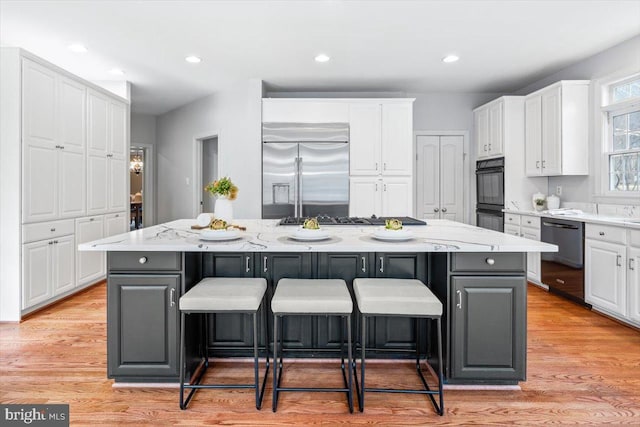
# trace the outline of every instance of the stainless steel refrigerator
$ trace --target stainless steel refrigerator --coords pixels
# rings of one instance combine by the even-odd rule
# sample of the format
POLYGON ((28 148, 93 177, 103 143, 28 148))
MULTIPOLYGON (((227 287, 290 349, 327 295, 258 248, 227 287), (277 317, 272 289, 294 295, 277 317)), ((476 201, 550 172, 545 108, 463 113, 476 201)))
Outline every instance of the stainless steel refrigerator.
POLYGON ((349 129, 347 123, 263 123, 263 181, 263 197, 262 217, 266 219, 274 219, 292 216, 299 217, 326 216, 348 216, 349 204, 349 129))

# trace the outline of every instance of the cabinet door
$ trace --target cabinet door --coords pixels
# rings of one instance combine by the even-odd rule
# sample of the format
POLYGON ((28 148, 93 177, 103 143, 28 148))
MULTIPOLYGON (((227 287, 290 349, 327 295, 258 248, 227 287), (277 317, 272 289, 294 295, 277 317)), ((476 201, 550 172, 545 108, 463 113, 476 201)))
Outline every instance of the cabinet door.
POLYGON ((98 92, 89 89, 87 92, 87 104, 88 118, 87 125, 88 129, 87 144, 87 153, 95 155, 103 155, 107 154, 108 148, 108 135, 109 131, 108 127, 109 119, 109 99, 104 95, 98 92))
POLYGON ((349 105, 350 114, 349 125, 350 139, 349 143, 350 147, 350 175, 376 175, 380 173, 381 167, 381 106, 377 103, 365 104, 359 103, 349 105))
POLYGON ((502 101, 491 105, 489 108, 489 135, 488 150, 490 156, 504 155, 503 130, 503 112, 504 104, 502 101))
POLYGON ((56 219, 58 214, 58 187, 57 183, 58 175, 58 151, 62 151, 47 142, 35 141, 24 145, 23 152, 23 177, 22 200, 22 216, 23 222, 32 222, 56 219))
POLYGON ((435 136, 419 135, 417 138, 416 151, 417 149, 417 199, 416 216, 419 218, 436 219, 440 218, 440 177, 441 173, 440 168, 440 136, 435 136))
MULTIPOLYGON (((269 292, 271 297, 276 288, 278 281, 282 278, 313 278, 312 253, 263 253, 261 257, 257 257, 256 262, 256 268, 259 268, 263 277, 267 279, 270 290, 269 292)), ((287 316, 284 322, 283 341, 285 347, 292 348, 311 348, 314 341, 313 332, 313 327, 314 319, 310 316, 287 316)), ((272 329, 272 317, 269 321, 272 329)), ((274 337, 271 332, 270 337, 274 337)))
POLYGON ((22 94, 23 142, 35 142, 46 143, 54 147, 57 142, 57 129, 56 122, 57 114, 56 91, 57 74, 53 71, 27 59, 22 60, 22 94))
POLYGON ((52 245, 53 275, 52 287, 53 289, 53 295, 57 295, 73 289, 75 286, 75 240, 73 235, 70 235, 54 239, 54 244, 52 245))
MULTIPOLYGON (((541 283, 541 257, 540 252, 528 252, 527 255, 527 278, 537 283, 541 283)), ((521 236, 525 238, 537 241, 540 241, 540 230, 526 227, 521 227, 521 236)))
POLYGON ((411 178, 384 178, 382 182, 382 216, 414 216, 413 211, 413 182, 411 178))
POLYGON ((389 175, 412 176, 413 172, 413 157, 412 140, 413 126, 412 122, 413 114, 412 104, 408 103, 391 103, 382 105, 382 175, 389 175))
POLYGON ((86 212, 86 165, 84 149, 71 145, 69 145, 58 151, 58 203, 59 217, 62 218, 84 216, 86 212))
POLYGON ((625 245, 586 239, 585 244, 585 301, 593 306, 607 310, 620 315, 626 315, 626 249, 625 245))
POLYGON ((464 179, 463 160, 464 156, 463 149, 463 136, 441 136, 440 139, 440 206, 441 218, 460 222, 464 222, 464 179))
POLYGON ((87 207, 86 211, 88 215, 92 215, 105 213, 107 210, 109 192, 108 179, 108 159, 105 154, 97 154, 87 153, 87 207))
POLYGON ((526 380, 526 281, 524 277, 453 276, 451 280, 452 296, 450 309, 451 317, 451 366, 450 377, 457 379, 526 380))
POLYGON ((110 101, 109 130, 109 146, 107 151, 116 158, 123 159, 127 157, 126 153, 127 131, 127 106, 122 103, 114 101, 110 101))
POLYGON ((542 148, 542 105, 540 96, 534 96, 525 100, 525 171, 527 176, 538 176, 542 174, 541 162, 542 148))
POLYGON ((382 181, 374 177, 362 178, 357 177, 355 178, 350 178, 350 191, 349 214, 351 216, 369 217, 373 215, 381 215, 382 209, 382 201, 381 197, 382 187, 382 181))
MULTIPOLYGON (((77 277, 78 285, 82 285, 100 280, 104 277, 106 268, 105 255, 103 252, 84 251, 77 251, 76 262, 77 277)), ((95 217, 76 219, 76 236, 77 244, 80 244, 100 239, 104 237, 103 223, 104 223, 102 215, 95 217)))
POLYGON ((108 237, 119 234, 124 233, 128 231, 128 215, 125 211, 120 213, 107 215, 105 216, 104 231, 104 237, 108 237))
POLYGON ((475 118, 476 139, 477 151, 477 158, 480 159, 488 156, 489 154, 488 148, 489 140, 489 112, 488 108, 478 109, 474 114, 475 118))
POLYGON ((561 88, 557 87, 542 93, 542 171, 543 175, 559 175, 562 171, 561 165, 562 160, 561 156, 562 150, 561 146, 562 142, 561 137, 561 88))
POLYGON ((35 242, 23 245, 22 262, 23 279, 22 298, 22 309, 26 309, 44 301, 52 297, 52 274, 53 268, 51 252, 52 241, 48 241, 35 242))
MULTIPOLYGON (((213 349, 216 355, 222 355, 233 354, 233 351, 224 349, 231 347, 244 347, 252 351, 253 345, 253 321, 251 315, 233 313, 235 314, 218 314, 208 315, 209 329, 208 346, 213 349)), ((203 253, 203 277, 253 277, 253 253, 223 253, 203 253)), ((260 318, 259 324, 263 323, 260 318)))
MULTIPOLYGON (((380 349, 415 349, 416 331, 414 319, 403 317, 376 317, 373 321, 369 321, 368 330, 367 345, 380 349)), ((427 280, 427 259, 425 253, 375 253, 375 277, 420 279, 426 284, 427 280)))
POLYGON ((107 289, 108 307, 107 335, 108 339, 107 356, 109 378, 133 376, 166 377, 174 377, 178 375, 178 319, 179 313, 177 301, 180 282, 180 275, 110 275, 107 289))
MULTIPOLYGON (((365 278, 372 274, 374 270, 373 259, 370 253, 318 253, 318 279, 342 279, 346 282, 353 299, 353 280, 356 278, 365 278)), ((316 339, 315 347, 323 349, 326 348, 339 348, 341 342, 342 320, 340 317, 332 316, 317 316, 316 339)), ((354 302, 354 310, 352 316, 352 342, 357 342, 357 337, 359 332, 357 310, 354 302)), ((343 339, 346 341, 346 331, 343 339)))
POLYGON ((59 143, 67 149, 71 147, 80 148, 84 154, 86 143, 86 89, 84 85, 68 78, 60 76, 59 87, 58 111, 59 113, 59 143))
POLYGON ((628 315, 631 320, 640 323, 640 249, 630 247, 628 250, 628 259, 629 257, 628 266, 628 282, 629 311, 628 315))
POLYGON ((504 223, 504 233, 520 237, 520 227, 516 225, 504 223))
POLYGON ((128 192, 126 189, 127 179, 127 170, 125 160, 114 156, 109 158, 107 163, 108 171, 107 185, 108 191, 108 211, 113 212, 126 210, 128 199, 128 192))

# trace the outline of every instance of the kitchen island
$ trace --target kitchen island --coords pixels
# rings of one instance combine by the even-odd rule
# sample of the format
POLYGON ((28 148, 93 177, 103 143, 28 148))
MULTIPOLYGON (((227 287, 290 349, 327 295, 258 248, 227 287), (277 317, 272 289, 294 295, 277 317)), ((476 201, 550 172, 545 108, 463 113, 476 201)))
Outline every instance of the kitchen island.
MULTIPOLYGON (((328 227, 330 239, 316 242, 301 242, 288 238, 294 228, 278 225, 278 220, 237 220, 238 224, 247 227, 236 241, 213 242, 200 240, 200 231, 190 229, 195 220, 179 220, 80 245, 79 250, 106 251, 108 255, 108 376, 119 382, 176 382, 178 377, 178 365, 179 297, 203 277, 265 277, 268 283, 267 306, 279 278, 343 278, 351 289, 353 279, 359 277, 417 278, 427 284, 444 304, 445 381, 452 384, 513 384, 526 379, 526 253, 556 251, 556 246, 445 220, 430 220, 428 225, 409 227, 415 237, 409 241, 389 242, 376 240, 371 235, 374 229, 366 226, 328 227)), ((408 319, 379 317, 373 320, 367 337, 360 337, 355 323, 356 345, 365 344, 373 357, 389 357, 389 350, 409 353, 416 346, 416 336, 432 335, 426 324, 408 319)), ((326 357, 340 347, 340 329, 337 319, 319 316, 295 319, 284 326, 285 347, 292 352, 314 348, 315 352, 299 354, 326 357)), ((208 315, 207 353, 216 357, 249 355, 252 347, 249 317, 241 314, 208 315)), ((194 316, 186 325, 189 372, 197 365, 197 339, 201 325, 194 316)), ((426 354, 431 351, 424 339, 417 343, 426 354)))

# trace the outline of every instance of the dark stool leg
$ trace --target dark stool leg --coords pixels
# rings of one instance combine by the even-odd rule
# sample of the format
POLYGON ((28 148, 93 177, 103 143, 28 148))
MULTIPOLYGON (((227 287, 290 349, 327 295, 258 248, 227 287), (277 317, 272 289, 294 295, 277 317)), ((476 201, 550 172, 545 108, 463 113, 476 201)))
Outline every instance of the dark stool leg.
POLYGON ((349 390, 348 394, 349 408, 350 413, 353 413, 353 373, 351 368, 352 362, 352 346, 351 315, 348 315, 346 320, 347 322, 347 338, 348 362, 347 367, 348 371, 348 386, 349 390))
POLYGON ((443 368, 442 345, 442 338, 441 321, 441 317, 437 317, 437 323, 438 355, 438 361, 439 367, 438 371, 439 381, 438 387, 439 395, 439 407, 438 414, 442 416, 444 412, 443 384, 443 368))
POLYGON ((361 374, 359 403, 359 407, 360 413, 364 411, 365 380, 365 357, 367 336, 366 335, 366 327, 367 317, 363 314, 361 319, 362 321, 362 325, 361 334, 362 332, 361 341, 361 374))
POLYGON ((180 341, 180 356, 179 361, 180 371, 179 375, 180 389, 180 403, 179 401, 180 409, 182 410, 186 409, 186 405, 184 403, 184 386, 185 368, 186 370, 185 361, 185 354, 184 345, 185 337, 184 339, 185 329, 185 313, 181 311, 180 341))
POLYGON ((273 388, 272 409, 273 413, 277 411, 278 387, 278 347, 278 318, 277 314, 274 314, 273 329, 274 338, 273 343, 273 356, 274 360, 273 375, 273 388))
POLYGON ((259 375, 259 365, 258 342, 257 319, 257 312, 254 312, 252 316, 253 318, 253 334, 254 356, 254 381, 255 387, 256 409, 260 410, 261 406, 260 396, 259 375))

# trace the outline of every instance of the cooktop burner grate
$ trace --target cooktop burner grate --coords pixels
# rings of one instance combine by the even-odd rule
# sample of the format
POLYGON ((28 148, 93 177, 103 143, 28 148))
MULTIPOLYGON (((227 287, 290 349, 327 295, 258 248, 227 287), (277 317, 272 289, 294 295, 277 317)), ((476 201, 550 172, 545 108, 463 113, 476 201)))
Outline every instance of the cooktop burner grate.
MULTIPOLYGON (((326 215, 320 215, 316 217, 320 225, 384 225, 386 219, 390 219, 391 217, 373 217, 369 218, 359 217, 333 217, 326 215)), ((299 225, 303 224, 306 217, 285 217, 280 221, 279 225, 299 225)), ((409 217, 393 217, 394 218, 402 221, 403 225, 426 225, 425 221, 409 217)))

